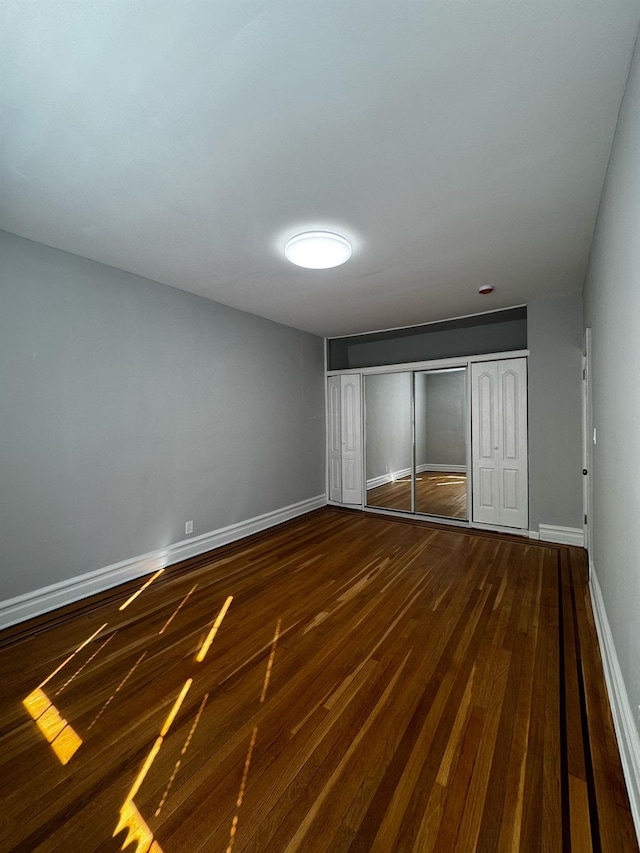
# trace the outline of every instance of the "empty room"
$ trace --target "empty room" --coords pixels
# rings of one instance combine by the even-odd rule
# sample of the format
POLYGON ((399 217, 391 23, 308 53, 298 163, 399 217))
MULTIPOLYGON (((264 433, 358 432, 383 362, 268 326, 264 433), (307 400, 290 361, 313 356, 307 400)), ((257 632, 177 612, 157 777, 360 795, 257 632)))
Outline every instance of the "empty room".
POLYGON ((42 853, 394 853, 639 852, 640 822, 640 98, 639 0, 476 0, 120 0, 6 0, 0 17, 0 852, 42 853))

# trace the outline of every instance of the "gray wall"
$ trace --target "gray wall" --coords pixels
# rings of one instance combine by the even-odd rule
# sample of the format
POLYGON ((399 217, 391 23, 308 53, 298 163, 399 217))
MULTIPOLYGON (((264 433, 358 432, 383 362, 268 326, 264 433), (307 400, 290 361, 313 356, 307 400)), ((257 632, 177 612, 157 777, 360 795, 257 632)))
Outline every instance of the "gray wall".
POLYGON ((364 377, 366 416, 365 434, 366 448, 366 477, 367 481, 382 475, 403 470, 410 467, 412 463, 411 377, 410 373, 368 375, 364 377))
POLYGON ((638 661, 640 645, 640 384, 640 56, 637 46, 620 114, 596 227, 585 289, 585 323, 592 328, 592 384, 593 422, 597 430, 597 443, 593 448, 593 559, 636 725, 640 729, 638 710, 640 703, 640 668, 638 661))
POLYGON ((466 446, 465 435, 466 413, 466 396, 465 371, 445 372, 416 373, 416 465, 426 464, 449 465, 461 466, 466 464, 466 446))
POLYGON ((582 529, 582 422, 581 383, 582 361, 582 298, 580 293, 556 298, 530 302, 528 306, 528 338, 530 353, 528 369, 530 529, 537 530, 540 523, 582 529))
POLYGON ((194 519, 194 534, 201 534, 324 493, 324 418, 323 341, 319 338, 93 262, 0 232, 1 283, 0 289, 0 600, 183 540, 185 520, 194 519))

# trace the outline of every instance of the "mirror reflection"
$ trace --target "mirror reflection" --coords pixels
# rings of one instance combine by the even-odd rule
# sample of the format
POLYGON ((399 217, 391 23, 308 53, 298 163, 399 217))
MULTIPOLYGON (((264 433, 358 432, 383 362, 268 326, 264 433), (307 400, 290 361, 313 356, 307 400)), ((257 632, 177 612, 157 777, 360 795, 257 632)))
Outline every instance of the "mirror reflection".
POLYGON ((466 418, 466 368, 449 368, 415 373, 415 451, 416 455, 415 512, 462 519, 467 519, 466 418))
POLYGON ((412 512, 412 373, 400 373, 376 374, 365 376, 365 401, 366 411, 365 434, 366 464, 366 502, 368 506, 412 512))

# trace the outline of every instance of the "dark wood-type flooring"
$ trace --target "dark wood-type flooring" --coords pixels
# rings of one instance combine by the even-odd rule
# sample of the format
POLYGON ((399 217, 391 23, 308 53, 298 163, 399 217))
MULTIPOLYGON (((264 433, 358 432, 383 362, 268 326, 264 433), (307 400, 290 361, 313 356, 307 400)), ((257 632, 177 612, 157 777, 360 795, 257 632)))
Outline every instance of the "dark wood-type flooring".
POLYGON ((0 850, 82 853, 117 851, 131 833, 127 850, 140 853, 374 851, 612 851, 637 851, 597 647, 582 550, 326 508, 269 532, 166 570, 130 601, 150 576, 0 634, 0 778, 3 790, 0 850))
MULTIPOLYGON (((459 519, 467 519, 467 493, 466 474, 455 472, 419 472, 416 477, 416 512, 421 513, 459 519)), ((367 506, 391 509, 411 512, 411 477, 409 476, 367 490, 367 506)))

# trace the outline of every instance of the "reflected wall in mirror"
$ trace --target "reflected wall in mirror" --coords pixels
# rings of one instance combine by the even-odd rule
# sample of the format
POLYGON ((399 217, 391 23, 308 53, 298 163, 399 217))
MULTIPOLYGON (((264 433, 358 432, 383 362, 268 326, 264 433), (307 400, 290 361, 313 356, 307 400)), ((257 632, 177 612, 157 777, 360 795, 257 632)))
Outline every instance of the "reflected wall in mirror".
POLYGON ((365 376, 365 404, 366 410, 365 433, 366 463, 366 502, 368 506, 412 512, 412 373, 400 373, 374 374, 365 376))
POLYGON ((467 519, 467 453, 466 430, 466 368, 449 368, 445 369, 415 373, 416 482, 415 487, 415 512, 461 519, 467 519))

